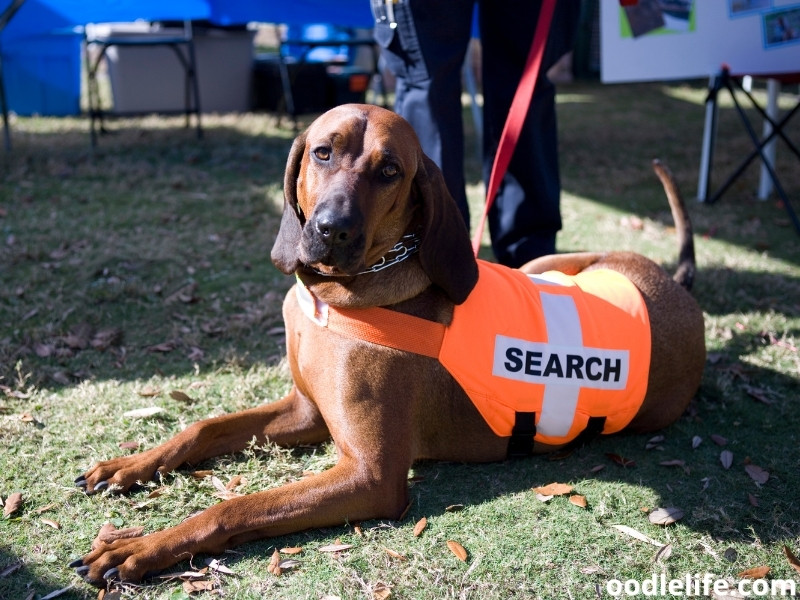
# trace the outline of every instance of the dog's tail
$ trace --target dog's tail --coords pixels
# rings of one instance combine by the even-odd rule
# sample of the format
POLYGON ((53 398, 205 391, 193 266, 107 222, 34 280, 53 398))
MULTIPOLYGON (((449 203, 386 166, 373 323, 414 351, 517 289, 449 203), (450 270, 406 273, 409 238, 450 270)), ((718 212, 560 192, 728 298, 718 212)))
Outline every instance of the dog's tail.
POLYGON ((679 247, 679 256, 677 268, 673 278, 678 284, 688 290, 692 289, 696 268, 692 225, 682 197, 673 175, 667 166, 656 159, 653 162, 653 169, 661 181, 667 196, 678 237, 679 247))

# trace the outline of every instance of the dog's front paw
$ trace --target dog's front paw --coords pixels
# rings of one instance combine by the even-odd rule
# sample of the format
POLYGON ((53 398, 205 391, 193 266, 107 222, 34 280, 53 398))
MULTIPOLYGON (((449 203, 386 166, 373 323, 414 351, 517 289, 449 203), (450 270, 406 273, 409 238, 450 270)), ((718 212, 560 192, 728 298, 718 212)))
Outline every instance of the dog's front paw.
POLYGON ((167 469, 151 456, 145 453, 98 462, 75 480, 75 485, 83 490, 88 494, 98 493, 108 489, 121 492, 126 492, 139 482, 145 482, 153 480, 159 481, 167 469))
POLYGON ((167 566, 174 564, 178 560, 163 557, 164 551, 158 540, 159 533, 143 537, 117 540, 110 543, 104 543, 85 556, 72 562, 68 565, 89 584, 99 587, 104 587, 113 582, 137 582, 152 576, 167 566))

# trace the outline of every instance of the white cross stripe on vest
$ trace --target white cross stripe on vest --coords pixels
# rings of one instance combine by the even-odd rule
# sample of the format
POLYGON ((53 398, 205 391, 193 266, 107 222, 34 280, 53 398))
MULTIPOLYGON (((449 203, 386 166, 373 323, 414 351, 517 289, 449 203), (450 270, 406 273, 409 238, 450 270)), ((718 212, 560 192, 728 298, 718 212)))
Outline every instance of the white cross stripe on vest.
MULTIPOLYGON (((584 346, 581 321, 574 299, 570 295, 555 294, 539 291, 547 336, 547 343, 537 342, 497 335, 495 341, 493 375, 533 383, 545 384, 539 418, 536 428, 541 435, 557 437, 565 436, 572 427, 581 388, 614 389, 624 389, 627 383, 629 354, 627 350, 611 350, 584 346)), ((530 277, 534 282, 549 285, 556 284, 543 277, 530 277)))

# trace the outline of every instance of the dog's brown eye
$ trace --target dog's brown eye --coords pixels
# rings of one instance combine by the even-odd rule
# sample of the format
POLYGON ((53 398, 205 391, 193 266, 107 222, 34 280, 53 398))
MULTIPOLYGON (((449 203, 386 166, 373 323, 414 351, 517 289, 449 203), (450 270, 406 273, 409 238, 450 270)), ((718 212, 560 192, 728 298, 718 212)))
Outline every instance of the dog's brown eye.
POLYGON ((317 148, 313 151, 316 158, 323 161, 328 161, 331 157, 331 151, 327 148, 323 147, 321 148, 317 148))
POLYGON ((399 171, 396 165, 385 165, 382 170, 382 175, 387 178, 391 178, 397 175, 399 171))

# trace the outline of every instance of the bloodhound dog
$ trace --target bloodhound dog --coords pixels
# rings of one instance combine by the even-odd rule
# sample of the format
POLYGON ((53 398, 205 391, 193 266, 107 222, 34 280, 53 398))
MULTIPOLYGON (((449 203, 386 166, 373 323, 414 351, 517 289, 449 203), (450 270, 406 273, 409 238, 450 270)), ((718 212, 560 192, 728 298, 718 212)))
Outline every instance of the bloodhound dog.
POLYGON ((679 419, 698 388, 705 361, 703 314, 687 289, 695 272, 691 225, 670 173, 656 162, 676 223, 681 258, 674 278, 645 257, 629 252, 563 254, 539 258, 517 271, 475 260, 465 225, 436 165, 423 153, 411 125, 395 114, 375 106, 343 105, 320 116, 294 141, 286 165, 283 214, 271 256, 276 268, 297 280, 283 302, 287 352, 293 385, 286 397, 249 410, 196 422, 165 443, 140 453, 97 463, 75 481, 88 494, 108 489, 124 493, 137 483, 157 479, 181 466, 245 449, 253 440, 281 445, 315 444, 333 439, 339 461, 327 471, 274 488, 226 500, 168 529, 99 545, 71 565, 85 580, 100 586, 111 580, 134 581, 201 553, 214 554, 249 541, 308 529, 402 515, 408 504, 407 477, 413 462, 422 459, 487 462, 504 460, 508 455, 550 452, 587 439, 586 433, 640 432, 662 428, 679 419), (608 347, 575 306, 616 310, 594 284, 571 283, 597 271, 614 275, 638 294, 633 313, 636 349, 608 347), (530 290, 510 292, 513 303, 524 297, 547 332, 527 335, 518 316, 505 316, 504 330, 476 341, 473 318, 461 315, 486 279, 492 301, 478 305, 481 323, 500 305, 507 280, 531 282, 530 290), (599 389, 626 408, 611 405, 581 417, 584 389, 614 387, 622 375, 634 379, 634 357, 642 364, 636 391, 599 389), (449 355, 477 355, 483 362, 458 372, 436 353, 449 344, 449 355), (504 397, 518 386, 539 404, 514 408, 504 397), (450 341, 450 331, 461 328, 471 337, 469 343, 450 341), (587 299, 563 295, 572 288, 587 287, 587 299), (489 384, 472 381, 471 375, 483 370, 489 384), (575 318, 581 320, 582 331, 575 332, 575 318))

